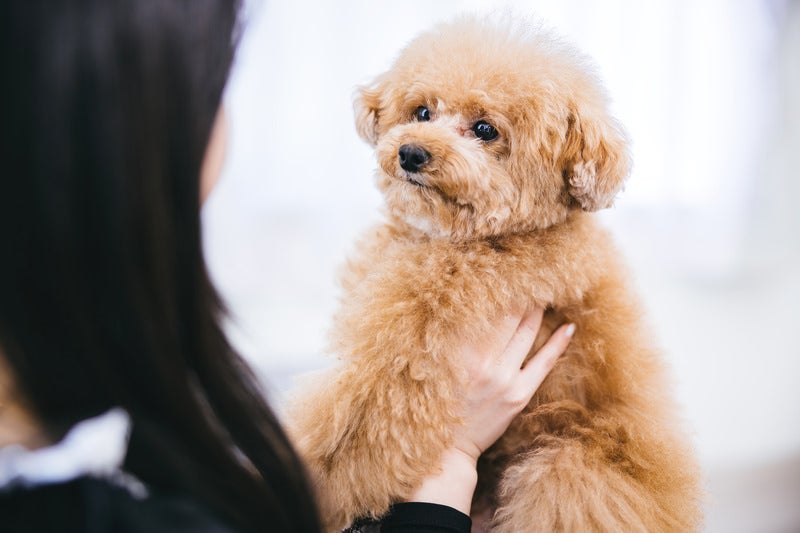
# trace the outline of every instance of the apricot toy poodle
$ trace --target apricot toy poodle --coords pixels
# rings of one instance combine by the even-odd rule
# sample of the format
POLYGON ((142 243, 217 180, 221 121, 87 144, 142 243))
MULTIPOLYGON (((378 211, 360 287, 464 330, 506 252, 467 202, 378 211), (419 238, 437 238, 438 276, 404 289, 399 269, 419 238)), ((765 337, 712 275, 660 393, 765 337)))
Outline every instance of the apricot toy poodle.
POLYGON ((402 52, 390 70, 359 91, 355 103, 357 132, 376 149, 378 186, 385 198, 386 222, 368 232, 345 267, 340 308, 334 318, 332 349, 340 358, 340 364, 302 393, 288 415, 292 434, 314 477, 328 530, 337 530, 364 516, 379 517, 394 503, 405 499, 426 475, 433 473, 458 424, 465 373, 457 357, 459 345, 486 337, 493 323, 526 302, 548 307, 534 350, 563 322, 578 325, 573 341, 526 408, 481 459, 472 513, 491 517, 485 526, 496 532, 691 532, 701 528, 699 471, 667 390, 664 368, 614 245, 590 212, 610 206, 630 171, 626 136, 608 111, 608 100, 587 60, 561 41, 521 23, 460 18, 415 38, 402 52))

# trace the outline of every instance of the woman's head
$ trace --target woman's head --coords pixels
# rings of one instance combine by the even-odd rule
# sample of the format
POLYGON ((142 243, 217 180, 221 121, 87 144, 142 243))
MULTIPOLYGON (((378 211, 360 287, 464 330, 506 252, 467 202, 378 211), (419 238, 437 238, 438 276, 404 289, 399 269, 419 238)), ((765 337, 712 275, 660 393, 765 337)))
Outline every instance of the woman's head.
POLYGON ((182 352, 173 333, 181 330, 182 306, 204 295, 191 293, 202 278, 198 210, 200 166, 233 56, 234 2, 203 0, 108 0, 32 1, 4 2, 2 43, 4 82, 0 88, 3 180, 0 184, 0 230, 6 251, 0 270, 0 341, 13 359, 13 352, 52 354, 51 372, 39 372, 31 355, 21 361, 20 376, 30 389, 35 406, 43 417, 90 414, 112 400, 144 401, 127 381, 141 378, 141 359, 166 350, 182 352), (78 383, 93 374, 124 382, 97 382, 94 390, 75 390, 78 383), (28 371, 36 373, 35 380, 25 378, 28 371), (103 352, 109 356, 100 360, 94 354, 103 352))
POLYGON ((282 498, 252 471, 271 470, 273 462, 288 462, 272 476, 303 494, 306 490, 295 459, 273 417, 260 398, 249 373, 229 347, 219 328, 220 307, 202 259, 199 213, 201 167, 234 53, 237 12, 236 0, 8 0, 0 5, 0 65, 4 80, 0 87, 0 241, 4 249, 0 265, 0 344, 31 407, 55 439, 77 420, 121 404, 135 420, 128 467, 154 485, 189 491, 241 525, 258 525, 265 516, 255 516, 258 503, 282 498))

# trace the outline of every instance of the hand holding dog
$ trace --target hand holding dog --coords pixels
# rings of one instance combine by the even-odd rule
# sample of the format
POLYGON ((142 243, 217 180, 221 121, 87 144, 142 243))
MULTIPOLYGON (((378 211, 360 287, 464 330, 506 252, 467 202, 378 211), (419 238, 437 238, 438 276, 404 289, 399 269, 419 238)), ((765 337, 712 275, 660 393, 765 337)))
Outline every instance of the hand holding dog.
POLYGON ((442 458, 441 471, 426 478, 418 489, 411 496, 412 501, 437 503, 450 506, 468 514, 477 479, 476 465, 480 454, 492 445, 504 432, 513 419, 528 403, 559 357, 566 349, 574 332, 574 325, 562 325, 528 363, 523 365, 542 323, 544 309, 537 306, 521 314, 508 315, 499 321, 493 335, 484 341, 481 346, 464 345, 459 358, 465 363, 468 374, 467 394, 464 400, 464 424, 457 433, 452 447, 445 451, 442 458))

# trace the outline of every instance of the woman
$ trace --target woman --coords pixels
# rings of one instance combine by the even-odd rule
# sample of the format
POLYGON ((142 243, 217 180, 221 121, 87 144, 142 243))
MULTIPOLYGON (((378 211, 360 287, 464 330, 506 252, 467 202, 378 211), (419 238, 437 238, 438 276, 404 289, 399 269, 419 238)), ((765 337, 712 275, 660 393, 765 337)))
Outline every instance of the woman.
MULTIPOLYGON (((228 343, 220 327, 223 309, 208 277, 201 251, 199 205, 219 174, 225 122, 218 110, 235 48, 237 1, 228 0, 12 0, 0 4, 1 125, 0 238, 4 251, 0 264, 0 481, 0 530, 93 531, 319 531, 318 517, 304 469, 264 398, 253 375, 228 343), (120 447, 91 445, 109 427, 120 447), (60 470, 43 468, 54 457, 75 461, 60 470), (120 452, 103 464, 102 455, 109 449, 120 452)), ((519 369, 537 331, 542 310, 532 310, 498 324, 497 336, 479 350, 465 345, 463 355, 475 380, 465 401, 470 415, 441 466, 414 494, 413 500, 432 505, 398 505, 385 527, 419 532, 444 516, 466 530, 477 456, 495 440, 532 394, 569 340, 562 328, 523 370, 519 369)))

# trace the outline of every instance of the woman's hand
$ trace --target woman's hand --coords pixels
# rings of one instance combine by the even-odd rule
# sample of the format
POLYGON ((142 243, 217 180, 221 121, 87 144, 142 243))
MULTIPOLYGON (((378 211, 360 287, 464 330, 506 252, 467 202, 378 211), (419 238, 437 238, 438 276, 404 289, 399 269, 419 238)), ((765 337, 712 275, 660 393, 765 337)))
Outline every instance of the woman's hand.
POLYGON ((476 465, 479 456, 501 436, 516 415, 525 407, 567 346, 574 332, 574 324, 562 325, 526 364, 522 366, 540 328, 544 311, 542 307, 536 307, 520 315, 508 316, 497 323, 494 333, 480 346, 462 346, 461 358, 469 374, 464 399, 463 425, 457 430, 453 446, 445 451, 441 464, 442 472, 430 475, 411 496, 410 501, 437 503, 450 506, 468 514, 477 481, 476 465))
POLYGON ((564 325, 557 329, 546 343, 523 368, 523 363, 531 348, 541 325, 544 309, 538 306, 521 315, 509 316, 497 324, 494 336, 488 339, 483 346, 463 346, 461 356, 469 374, 464 406, 464 425, 456 435, 454 447, 477 462, 478 457, 500 437, 513 419, 529 402, 535 392, 553 367, 557 359, 565 350, 574 331, 574 325, 564 325))

